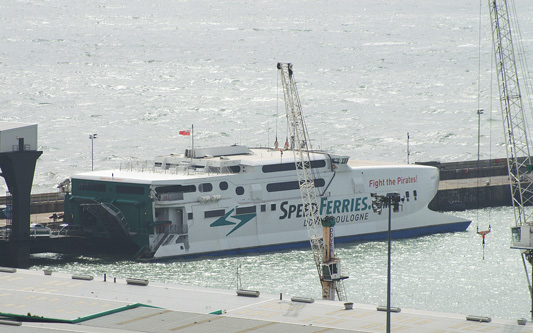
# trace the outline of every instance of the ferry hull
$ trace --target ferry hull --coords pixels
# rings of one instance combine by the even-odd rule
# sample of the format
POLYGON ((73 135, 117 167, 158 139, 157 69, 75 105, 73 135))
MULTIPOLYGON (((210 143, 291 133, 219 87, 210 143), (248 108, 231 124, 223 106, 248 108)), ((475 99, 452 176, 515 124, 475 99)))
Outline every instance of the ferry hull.
MULTIPOLYGON (((310 247, 309 240, 305 231, 299 235, 293 233, 293 240, 288 241, 286 236, 281 243, 275 234, 272 240, 265 237, 256 237, 252 236, 233 241, 221 242, 216 244, 204 242, 190 245, 190 250, 186 251, 178 246, 162 246, 155 254, 152 259, 164 259, 176 257, 192 257, 206 255, 232 255, 262 252, 276 251, 310 247), (192 249, 198 249, 201 251, 195 251, 192 249), (233 244, 239 244, 237 247, 233 244)), ((392 228, 391 233, 391 239, 401 239, 419 237, 438 233, 461 232, 466 230, 471 223, 471 221, 434 212, 427 209, 418 213, 417 216, 410 216, 409 219, 415 219, 430 220, 435 222, 430 224, 424 223, 414 227, 399 229, 394 227, 395 222, 403 222, 391 219, 392 228)), ((388 221, 380 221, 381 227, 377 228, 374 225, 370 228, 375 230, 362 233, 353 233, 347 227, 343 228, 339 227, 335 228, 335 244, 343 243, 375 241, 387 240, 388 236, 388 221)))
MULTIPOLYGON (((250 149, 238 146, 216 150, 204 150, 199 158, 167 157, 156 163, 164 172, 138 172, 118 170, 98 171, 72 176, 72 193, 66 197, 65 211, 72 221, 90 234, 94 241, 135 244, 137 256, 149 259, 158 259, 209 254, 228 254, 275 250, 309 246, 308 230, 294 165, 294 158, 289 157, 290 153, 271 149, 250 149), (190 163, 184 172, 179 172, 183 163, 190 163)), ((361 161, 351 162, 348 157, 318 152, 311 155, 318 195, 320 216, 331 216, 335 222, 334 233, 336 242, 365 241, 384 239, 388 232, 388 212, 385 207, 382 211, 374 198, 396 192, 401 198, 400 206, 391 214, 392 236, 396 238, 413 237, 435 233, 466 230, 471 221, 431 211, 426 207, 437 192, 440 172, 434 167, 361 161)))

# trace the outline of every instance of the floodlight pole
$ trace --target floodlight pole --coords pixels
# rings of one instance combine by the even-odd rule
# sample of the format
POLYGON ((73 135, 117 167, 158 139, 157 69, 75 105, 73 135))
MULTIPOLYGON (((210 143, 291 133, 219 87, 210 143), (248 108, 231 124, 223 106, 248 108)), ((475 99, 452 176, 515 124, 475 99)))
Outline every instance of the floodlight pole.
POLYGON ((390 322, 391 316, 391 223, 392 203, 393 197, 390 192, 387 194, 388 204, 388 258, 387 281, 387 309, 386 332, 389 333, 391 332, 390 322))
POLYGON ((391 230, 391 226, 392 210, 394 205, 394 211, 398 211, 400 202, 403 200, 398 193, 388 193, 385 196, 372 193, 371 196, 373 198, 372 205, 373 210, 379 214, 381 214, 382 206, 388 206, 388 258, 387 281, 387 309, 386 328, 386 332, 389 333, 391 332, 390 316, 391 310, 391 230))
POLYGON ((89 137, 91 141, 91 169, 93 172, 94 168, 94 139, 98 138, 97 137, 97 134, 93 134, 89 136, 89 137))

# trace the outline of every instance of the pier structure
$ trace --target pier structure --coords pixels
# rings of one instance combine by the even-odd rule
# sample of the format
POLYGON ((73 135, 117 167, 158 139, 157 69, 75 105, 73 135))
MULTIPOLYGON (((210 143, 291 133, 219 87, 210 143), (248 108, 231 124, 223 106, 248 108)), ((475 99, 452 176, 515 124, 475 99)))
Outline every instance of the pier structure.
POLYGON ((11 208, 12 208, 11 227, 9 235, 6 240, 0 241, 0 263, 13 267, 29 267, 30 242, 30 197, 36 162, 43 151, 37 151, 37 124, 11 123, 0 123, 0 164, 1 174, 4 179, 12 197, 11 208))
MULTIPOLYGON (((146 280, 141 277, 122 278, 60 273, 49 270, 39 271, 0 267, 0 332, 63 332, 67 331, 88 332, 307 332, 384 332, 386 313, 383 306, 339 301, 315 300, 304 295, 269 294, 256 290, 211 289, 200 287, 158 283, 146 280)), ((480 313, 457 314, 400 308, 395 305, 391 325, 392 331, 419 332, 532 332, 531 325, 526 319, 506 320, 492 318, 480 313)))

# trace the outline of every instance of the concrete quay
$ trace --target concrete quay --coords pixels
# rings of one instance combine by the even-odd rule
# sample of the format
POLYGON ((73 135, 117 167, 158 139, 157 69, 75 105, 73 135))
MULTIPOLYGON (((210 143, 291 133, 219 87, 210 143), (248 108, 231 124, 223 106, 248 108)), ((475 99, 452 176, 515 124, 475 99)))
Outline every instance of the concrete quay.
MULTIPOLYGON (((344 302, 336 301, 313 300, 292 295, 276 295, 259 293, 258 297, 238 296, 235 290, 216 289, 170 284, 153 283, 141 278, 117 279, 110 277, 81 275, 5 268, 0 267, 0 332, 171 332, 382 332, 386 326, 386 311, 378 311, 377 305, 353 304, 350 310, 344 302)), ((391 313, 391 331, 421 332, 533 332, 533 323, 524 319, 510 320, 493 319, 474 313, 465 315, 398 308, 399 312, 391 313)))

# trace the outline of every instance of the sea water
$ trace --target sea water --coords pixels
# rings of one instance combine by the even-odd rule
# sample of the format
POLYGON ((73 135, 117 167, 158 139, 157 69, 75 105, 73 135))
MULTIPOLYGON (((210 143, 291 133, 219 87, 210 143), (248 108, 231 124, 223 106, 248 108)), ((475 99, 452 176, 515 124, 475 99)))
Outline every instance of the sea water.
MULTIPOLYGON (((403 162, 472 160, 478 158, 478 120, 480 133, 480 159, 505 157, 496 89, 491 84, 490 20, 486 3, 453 0, 443 2, 413 1, 253 1, 158 0, 150 1, 102 0, 73 2, 57 0, 0 2, 0 121, 38 123, 40 157, 34 179, 34 193, 55 191, 58 183, 78 172, 119 167, 127 162, 149 160, 155 156, 182 152, 191 145, 191 138, 177 134, 194 126, 195 147, 237 144, 271 147, 275 139, 285 142, 287 129, 276 62, 292 62, 313 147, 348 155, 355 159, 403 162), (478 119, 477 109, 485 110, 478 119)), ((467 211, 475 221, 467 232, 430 236, 393 242, 393 302, 397 306, 511 318, 529 316, 529 298, 520 255, 509 247, 509 226, 515 223, 510 209, 467 211), (488 237, 483 261, 480 237, 474 232, 477 224, 486 229, 489 222, 494 230, 488 237)), ((207 258, 152 264, 142 264, 114 258, 48 258, 34 269, 50 265, 59 270, 123 276, 133 274, 155 280, 231 288, 237 266, 241 265, 243 283, 247 288, 319 297, 317 277, 310 252, 301 250, 240 257, 207 258)), ((350 301, 377 304, 385 302, 386 244, 381 241, 340 246, 338 250, 345 272, 351 276, 346 284, 350 301)), ((524 0, 515 2, 527 56, 532 54, 533 4, 524 0)))
MULTIPOLYGON (((348 155, 352 158, 403 162, 472 160, 477 158, 478 109, 484 109, 481 122, 480 158, 505 157, 501 121, 491 81, 490 19, 486 3, 455 0, 442 2, 404 1, 292 1, 288 2, 254 1, 156 0, 152 1, 104 0, 71 2, 58 0, 0 2, 0 120, 37 123, 39 127, 38 144, 43 153, 38 162, 33 192, 54 192, 57 184, 75 173, 96 169, 110 169, 130 161, 153 159, 154 155, 181 153, 191 145, 191 138, 177 134, 194 126, 194 140, 197 147, 238 144, 253 146, 273 146, 276 136, 282 143, 288 137, 283 99, 276 67, 276 62, 292 62, 313 147, 348 155), (92 142, 88 137, 92 134, 98 134, 92 142)), ((533 4, 520 0, 516 4, 527 54, 532 54, 533 4)))

